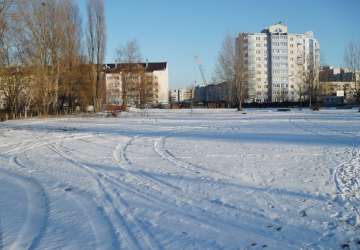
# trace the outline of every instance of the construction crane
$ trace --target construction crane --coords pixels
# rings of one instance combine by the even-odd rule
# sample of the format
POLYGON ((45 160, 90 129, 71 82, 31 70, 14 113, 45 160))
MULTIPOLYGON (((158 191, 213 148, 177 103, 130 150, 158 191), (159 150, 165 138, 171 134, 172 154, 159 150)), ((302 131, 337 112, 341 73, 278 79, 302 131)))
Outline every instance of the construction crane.
POLYGON ((199 69, 203 79, 203 82, 206 86, 207 84, 207 83, 203 69, 202 64, 201 66, 200 55, 192 55, 187 53, 188 56, 191 56, 195 58, 197 62, 199 69))

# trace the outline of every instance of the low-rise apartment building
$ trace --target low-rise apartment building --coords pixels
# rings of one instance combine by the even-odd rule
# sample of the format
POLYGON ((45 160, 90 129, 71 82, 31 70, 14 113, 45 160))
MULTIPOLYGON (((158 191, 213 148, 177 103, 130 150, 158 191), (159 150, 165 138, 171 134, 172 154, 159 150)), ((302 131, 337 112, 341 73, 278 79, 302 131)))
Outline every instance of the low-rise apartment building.
POLYGON ((356 104, 357 88, 358 88, 355 83, 355 77, 359 83, 359 72, 354 73, 350 70, 342 68, 335 68, 332 66, 326 66, 320 71, 319 94, 319 100, 322 101, 324 105, 329 106, 333 106, 344 103, 351 104, 356 104))
POLYGON ((104 65, 104 73, 103 77, 104 83, 103 104, 109 104, 120 105, 124 104, 124 99, 127 103, 127 105, 142 105, 148 102, 165 102, 169 100, 168 89, 169 83, 167 62, 147 62, 143 63, 124 64, 122 63, 108 64, 104 65))
POLYGON ((194 97, 194 89, 183 89, 179 88, 181 89, 176 89, 170 90, 170 101, 175 102, 188 101, 192 101, 194 97))

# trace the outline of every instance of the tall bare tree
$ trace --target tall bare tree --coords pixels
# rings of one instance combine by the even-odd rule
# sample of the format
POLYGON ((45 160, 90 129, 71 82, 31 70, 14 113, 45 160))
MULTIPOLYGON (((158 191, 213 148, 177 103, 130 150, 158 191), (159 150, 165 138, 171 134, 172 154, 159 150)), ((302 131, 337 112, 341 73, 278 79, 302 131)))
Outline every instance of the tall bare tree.
POLYGON ((228 96, 229 102, 231 106, 237 106, 238 111, 242 110, 242 103, 243 103, 248 91, 248 85, 250 77, 250 69, 248 60, 246 58, 246 38, 243 33, 239 34, 239 37, 237 38, 228 31, 223 41, 216 65, 215 72, 215 79, 219 82, 227 82, 228 86, 228 96))
POLYGON ((20 63, 19 60, 19 56, 17 48, 18 44, 16 37, 22 30, 22 26, 19 23, 19 15, 17 11, 18 1, 16 0, 2 0, 0 3, 0 90, 5 94, 10 110, 11 118, 13 115, 17 116, 17 113, 20 103, 19 97, 20 93, 24 87, 24 82, 22 85, 19 80, 24 70, 18 67, 20 63))
POLYGON ((121 44, 116 51, 117 57, 120 63, 119 67, 121 67, 120 71, 121 79, 121 85, 123 104, 123 111, 126 111, 128 101, 134 95, 134 91, 137 91, 139 88, 141 77, 144 71, 140 64, 141 59, 140 47, 136 38, 135 39, 128 41, 124 47, 121 44))
POLYGON ((92 89, 92 96, 94 108, 95 111, 99 111, 101 108, 103 85, 103 80, 101 74, 102 70, 102 66, 104 62, 106 49, 106 42, 107 38, 106 31, 106 23, 104 11, 105 9, 103 0, 87 0, 87 12, 88 22, 86 28, 86 39, 90 69, 89 75, 92 89))
POLYGON ((235 79, 236 71, 236 50, 235 37, 229 30, 222 42, 220 51, 218 55, 217 60, 214 71, 215 73, 214 80, 212 81, 221 83, 222 82, 226 82, 228 85, 228 98, 230 106, 234 106, 236 101, 235 79))
POLYGON ((249 89, 250 81, 254 76, 254 69, 255 65, 251 65, 249 61, 246 56, 247 50, 247 38, 245 33, 241 33, 236 40, 236 49, 235 72, 235 88, 236 104, 239 112, 242 110, 242 104, 245 99, 249 94, 249 89))
POLYGON ((66 34, 64 38, 64 50, 63 71, 61 78, 59 89, 59 93, 61 97, 61 102, 60 109, 63 110, 66 103, 67 103, 70 110, 73 111, 75 103, 74 103, 76 98, 79 98, 79 82, 82 77, 80 70, 81 65, 82 61, 82 34, 82 18, 79 12, 79 8, 76 2, 74 2, 71 0, 61 0, 60 5, 61 15, 64 21, 64 27, 66 34))
MULTIPOLYGON (((302 64, 298 72, 301 77, 301 81, 298 86, 299 88, 300 100, 303 96, 307 95, 309 100, 309 105, 310 109, 317 110, 319 109, 318 102, 318 97, 321 89, 320 86, 320 68, 324 63, 324 59, 323 54, 318 50, 311 54, 306 54, 303 59, 302 64), (315 101, 316 105, 314 107, 313 105, 315 101)), ((300 108, 301 110, 301 105, 300 108)))
POLYGON ((59 78, 61 74, 63 61, 65 52, 64 47, 64 38, 66 34, 64 26, 65 21, 62 18, 59 3, 55 0, 21 0, 19 11, 22 18, 22 24, 25 28, 21 35, 21 52, 24 66, 31 67, 31 76, 33 84, 32 88, 36 97, 39 109, 46 115, 49 113, 50 106, 54 112, 56 108, 59 84, 59 78))
POLYGON ((345 48, 344 55, 343 59, 346 67, 351 70, 353 75, 352 80, 353 80, 355 89, 353 90, 356 94, 356 99, 357 103, 359 106, 359 113, 360 111, 360 79, 357 79, 357 73, 359 73, 360 69, 360 41, 357 42, 353 39, 351 39, 345 48))

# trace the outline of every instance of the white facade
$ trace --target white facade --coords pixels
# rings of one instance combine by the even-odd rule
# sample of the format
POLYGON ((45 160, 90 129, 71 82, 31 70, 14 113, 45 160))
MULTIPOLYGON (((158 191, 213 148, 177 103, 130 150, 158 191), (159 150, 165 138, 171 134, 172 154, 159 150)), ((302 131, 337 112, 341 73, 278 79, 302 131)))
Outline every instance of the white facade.
POLYGON ((168 94, 169 90, 169 80, 168 69, 168 65, 166 62, 166 66, 164 69, 160 70, 154 70, 153 72, 154 76, 158 83, 158 101, 161 102, 167 102, 169 98, 168 94))
POLYGON ((319 64, 320 44, 313 36, 313 32, 309 31, 304 34, 289 34, 286 27, 279 23, 263 30, 261 33, 241 33, 236 40, 238 55, 242 51, 248 62, 250 72, 249 89, 249 94, 247 102, 265 102, 288 101, 297 101, 299 97, 299 89, 302 79, 303 71, 308 69, 309 66, 316 68, 319 64))

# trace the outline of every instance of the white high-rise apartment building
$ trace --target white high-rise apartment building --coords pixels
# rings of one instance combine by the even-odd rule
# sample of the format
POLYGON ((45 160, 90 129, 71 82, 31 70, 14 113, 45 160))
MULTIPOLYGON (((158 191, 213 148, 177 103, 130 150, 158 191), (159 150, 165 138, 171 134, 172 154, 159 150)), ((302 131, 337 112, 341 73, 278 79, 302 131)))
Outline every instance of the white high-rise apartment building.
POLYGON ((288 34, 287 27, 279 23, 261 31, 261 33, 240 33, 236 39, 237 55, 243 55, 248 66, 249 72, 248 95, 246 99, 247 102, 267 102, 298 101, 300 96, 299 92, 302 85, 304 72, 314 70, 316 76, 318 76, 318 72, 320 53, 320 44, 313 36, 313 32, 309 31, 304 34, 288 34))

